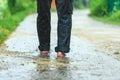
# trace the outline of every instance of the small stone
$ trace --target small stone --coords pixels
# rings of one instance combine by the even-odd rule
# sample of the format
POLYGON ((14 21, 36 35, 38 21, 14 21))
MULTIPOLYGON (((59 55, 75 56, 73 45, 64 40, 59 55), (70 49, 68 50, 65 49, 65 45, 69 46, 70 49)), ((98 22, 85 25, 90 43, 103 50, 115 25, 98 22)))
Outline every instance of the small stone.
POLYGON ((24 64, 20 64, 23 66, 24 66, 24 64))
POLYGON ((1 61, 4 62, 6 61, 1 61))
POLYGON ((114 54, 120 54, 120 52, 114 52, 114 54))
POLYGON ((32 62, 35 64, 36 64, 36 62, 32 62))

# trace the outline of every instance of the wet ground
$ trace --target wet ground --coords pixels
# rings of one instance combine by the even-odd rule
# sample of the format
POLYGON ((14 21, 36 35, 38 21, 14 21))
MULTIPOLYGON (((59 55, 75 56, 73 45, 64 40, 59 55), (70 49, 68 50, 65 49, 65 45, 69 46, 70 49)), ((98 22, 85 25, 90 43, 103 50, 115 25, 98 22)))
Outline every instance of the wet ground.
POLYGON ((80 11, 74 11, 73 18, 73 27, 71 41, 71 50, 64 59, 56 59, 56 53, 54 52, 54 48, 56 45, 57 38, 56 33, 57 25, 57 17, 56 13, 52 13, 52 21, 51 42, 51 46, 50 57, 48 58, 43 58, 39 57, 39 51, 37 47, 38 46, 38 42, 36 28, 36 14, 33 14, 26 17, 24 21, 20 23, 20 24, 16 30, 5 42, 0 48, 0 80, 120 80, 120 50, 120 27, 112 25, 105 24, 100 22, 98 22, 88 17, 89 10, 82 10, 80 11))

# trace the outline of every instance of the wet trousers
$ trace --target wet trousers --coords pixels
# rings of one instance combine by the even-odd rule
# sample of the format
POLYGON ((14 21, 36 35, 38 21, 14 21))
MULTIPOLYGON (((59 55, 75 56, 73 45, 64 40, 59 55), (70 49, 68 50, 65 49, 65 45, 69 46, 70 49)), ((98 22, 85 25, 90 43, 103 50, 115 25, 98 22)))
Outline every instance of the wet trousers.
MULTIPOLYGON (((55 51, 57 52, 61 51, 60 52, 68 53, 70 49, 70 40, 71 34, 72 20, 73 4, 73 0, 56 0, 55 2, 56 4, 58 19, 57 34, 58 38, 57 42, 57 46, 55 47, 55 51)), ((50 49, 50 40, 51 24, 51 19, 50 12, 51 4, 51 0, 37 0, 37 10, 38 14, 37 19, 37 28, 39 43, 40 43, 39 46, 40 51, 45 51, 43 50, 47 51, 45 50, 49 51, 50 49)))

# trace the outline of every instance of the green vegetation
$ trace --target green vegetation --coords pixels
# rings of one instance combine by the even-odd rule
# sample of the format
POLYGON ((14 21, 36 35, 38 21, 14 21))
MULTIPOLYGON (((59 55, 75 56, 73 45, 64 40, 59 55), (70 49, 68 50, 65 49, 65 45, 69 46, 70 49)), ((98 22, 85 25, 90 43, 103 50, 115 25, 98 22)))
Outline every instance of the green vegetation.
MULTIPOLYGON (((108 16, 102 17, 90 16, 96 20, 100 21, 104 23, 112 24, 120 26, 120 20, 112 20, 111 17, 106 17, 108 16)), ((115 18, 114 17, 114 19, 115 19, 115 18)))
POLYGON ((103 22, 113 24, 120 25, 120 0, 91 0, 90 7, 91 14, 90 15, 94 18, 103 22))
POLYGON ((7 1, 5 0, 0 0, 0 19, 2 18, 3 10, 7 7, 6 3, 7 5, 7 1))
POLYGON ((74 8, 77 9, 83 8, 83 5, 81 0, 77 0, 75 1, 74 2, 74 8))
POLYGON ((1 5, 2 1, 5 3, 5 1, 8 2, 2 6, 0 10, 1 10, 0 13, 1 11, 0 20, 0 44, 4 42, 4 40, 6 40, 10 34, 10 33, 14 31, 18 25, 27 15, 36 11, 36 4, 35 0, 5 0, 1 0, 1 4, 0 2, 1 5))
POLYGON ((90 0, 74 0, 74 4, 73 4, 75 9, 80 9, 88 7, 88 3, 90 3, 88 1, 90 0))
POLYGON ((107 14, 108 12, 108 4, 107 6, 108 1, 106 0, 91 0, 90 9, 91 11, 91 15, 98 16, 103 16, 107 14))

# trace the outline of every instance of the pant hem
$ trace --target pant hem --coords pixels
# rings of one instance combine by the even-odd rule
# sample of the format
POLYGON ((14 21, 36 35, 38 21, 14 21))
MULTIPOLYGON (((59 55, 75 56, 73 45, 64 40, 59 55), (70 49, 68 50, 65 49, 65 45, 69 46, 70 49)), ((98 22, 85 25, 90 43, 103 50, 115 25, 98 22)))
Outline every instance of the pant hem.
POLYGON ((62 47, 55 47, 55 52, 59 52, 68 53, 70 50, 70 48, 62 47))

